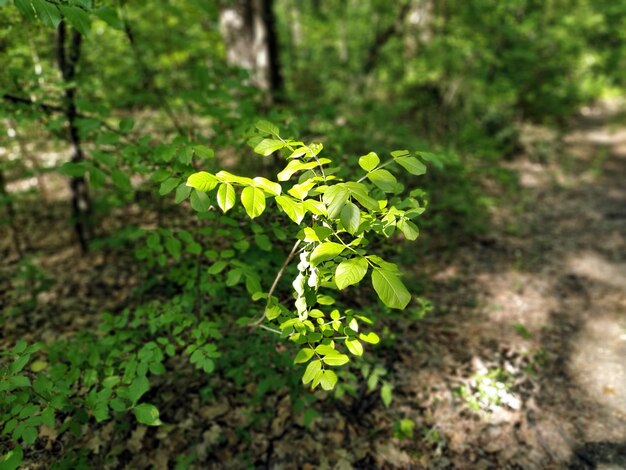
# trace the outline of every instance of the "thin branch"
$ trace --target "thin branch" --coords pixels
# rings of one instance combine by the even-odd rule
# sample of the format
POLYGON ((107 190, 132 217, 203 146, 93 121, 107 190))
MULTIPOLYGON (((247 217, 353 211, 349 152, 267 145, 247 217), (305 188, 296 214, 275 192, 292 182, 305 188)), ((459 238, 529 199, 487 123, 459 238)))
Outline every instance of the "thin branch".
POLYGON ((271 287, 268 293, 268 296, 264 311, 261 317, 255 321, 251 322, 249 326, 254 327, 261 326, 261 324, 266 317, 266 313, 268 308, 271 301, 272 295, 276 287, 286 268, 295 255, 298 248, 302 240, 297 240, 293 246, 289 254, 283 263, 275 278, 271 287))
POLYGON ((52 105, 33 101, 28 98, 17 96, 8 93, 2 94, 2 99, 10 102, 16 104, 25 104, 39 108, 42 111, 48 114, 59 112, 65 112, 65 109, 59 106, 52 105))

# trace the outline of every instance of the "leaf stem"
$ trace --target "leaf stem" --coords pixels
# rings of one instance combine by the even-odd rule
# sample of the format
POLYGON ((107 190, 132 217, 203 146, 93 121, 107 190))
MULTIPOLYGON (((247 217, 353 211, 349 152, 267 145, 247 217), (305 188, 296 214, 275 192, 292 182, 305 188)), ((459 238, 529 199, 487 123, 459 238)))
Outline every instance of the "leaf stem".
POLYGON ((283 263, 276 276, 268 293, 267 301, 262 316, 258 319, 250 323, 251 327, 261 326, 262 321, 266 318, 266 313, 271 301, 272 295, 275 289, 287 266, 294 257, 301 242, 302 241, 298 239, 292 248, 289 254, 283 263))
POLYGON ((357 183, 359 183, 365 180, 369 174, 379 169, 381 169, 395 162, 395 159, 391 159, 386 162, 379 166, 378 166, 372 170, 367 172, 366 175, 365 175, 358 180, 357 179, 357 183))

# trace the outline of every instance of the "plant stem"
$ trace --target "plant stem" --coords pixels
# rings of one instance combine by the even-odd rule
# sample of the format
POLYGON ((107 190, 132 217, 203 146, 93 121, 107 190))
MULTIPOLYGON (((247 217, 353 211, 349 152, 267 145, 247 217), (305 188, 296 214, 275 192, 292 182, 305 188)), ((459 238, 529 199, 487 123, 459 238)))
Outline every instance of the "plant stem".
POLYGON ((249 324, 252 327, 260 326, 261 322, 266 318, 266 313, 270 303, 272 295, 289 262, 293 259, 300 244, 302 240, 297 240, 293 246, 289 254, 283 263, 277 274, 269 291, 267 301, 262 316, 258 319, 249 324))

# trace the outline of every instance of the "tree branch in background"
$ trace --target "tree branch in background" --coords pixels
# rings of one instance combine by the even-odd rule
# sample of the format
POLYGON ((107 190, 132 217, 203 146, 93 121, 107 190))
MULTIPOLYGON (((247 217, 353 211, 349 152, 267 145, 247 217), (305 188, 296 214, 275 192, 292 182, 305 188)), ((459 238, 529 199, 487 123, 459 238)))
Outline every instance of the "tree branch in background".
MULTIPOLYGON (((125 15, 123 15, 124 32, 128 40, 136 62, 140 72, 142 81, 144 88, 151 90, 157 96, 159 104, 168 117, 178 133, 182 136, 186 135, 185 130, 173 110, 165 93, 158 85, 154 79, 155 74, 144 60, 138 46, 135 34, 130 24, 125 15)), ((120 3, 120 13, 123 14, 123 5, 120 3)))
POLYGON ((379 59, 380 53, 383 48, 388 42, 392 38, 401 31, 407 14, 408 14, 410 6, 410 2, 405 2, 401 7, 395 20, 395 21, 386 28, 377 33, 373 43, 370 45, 365 63, 363 67, 363 73, 367 75, 373 71, 376 67, 379 59))

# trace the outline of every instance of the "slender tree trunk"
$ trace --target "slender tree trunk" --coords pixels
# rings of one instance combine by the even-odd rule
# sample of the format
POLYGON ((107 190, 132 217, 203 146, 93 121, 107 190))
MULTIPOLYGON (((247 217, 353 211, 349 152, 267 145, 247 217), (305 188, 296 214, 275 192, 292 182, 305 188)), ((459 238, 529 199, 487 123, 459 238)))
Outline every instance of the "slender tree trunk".
POLYGON ((4 204, 6 210, 9 227, 13 241, 14 247, 19 258, 23 258, 23 251, 21 245, 21 243, 16 221, 16 214, 14 206, 10 196, 6 188, 6 181, 4 172, 0 167, 0 199, 4 204))
MULTIPOLYGON (((68 44, 66 23, 62 20, 57 29, 57 63, 65 84, 65 115, 67 120, 69 136, 73 151, 72 162, 77 163, 84 161, 84 153, 76 121, 78 116, 76 105, 76 85, 74 81, 76 77, 76 67, 81 54, 82 35, 77 31, 73 30, 68 44)), ((91 205, 87 183, 84 176, 71 177, 70 183, 74 229, 83 254, 88 251, 88 241, 90 234, 91 205)))

